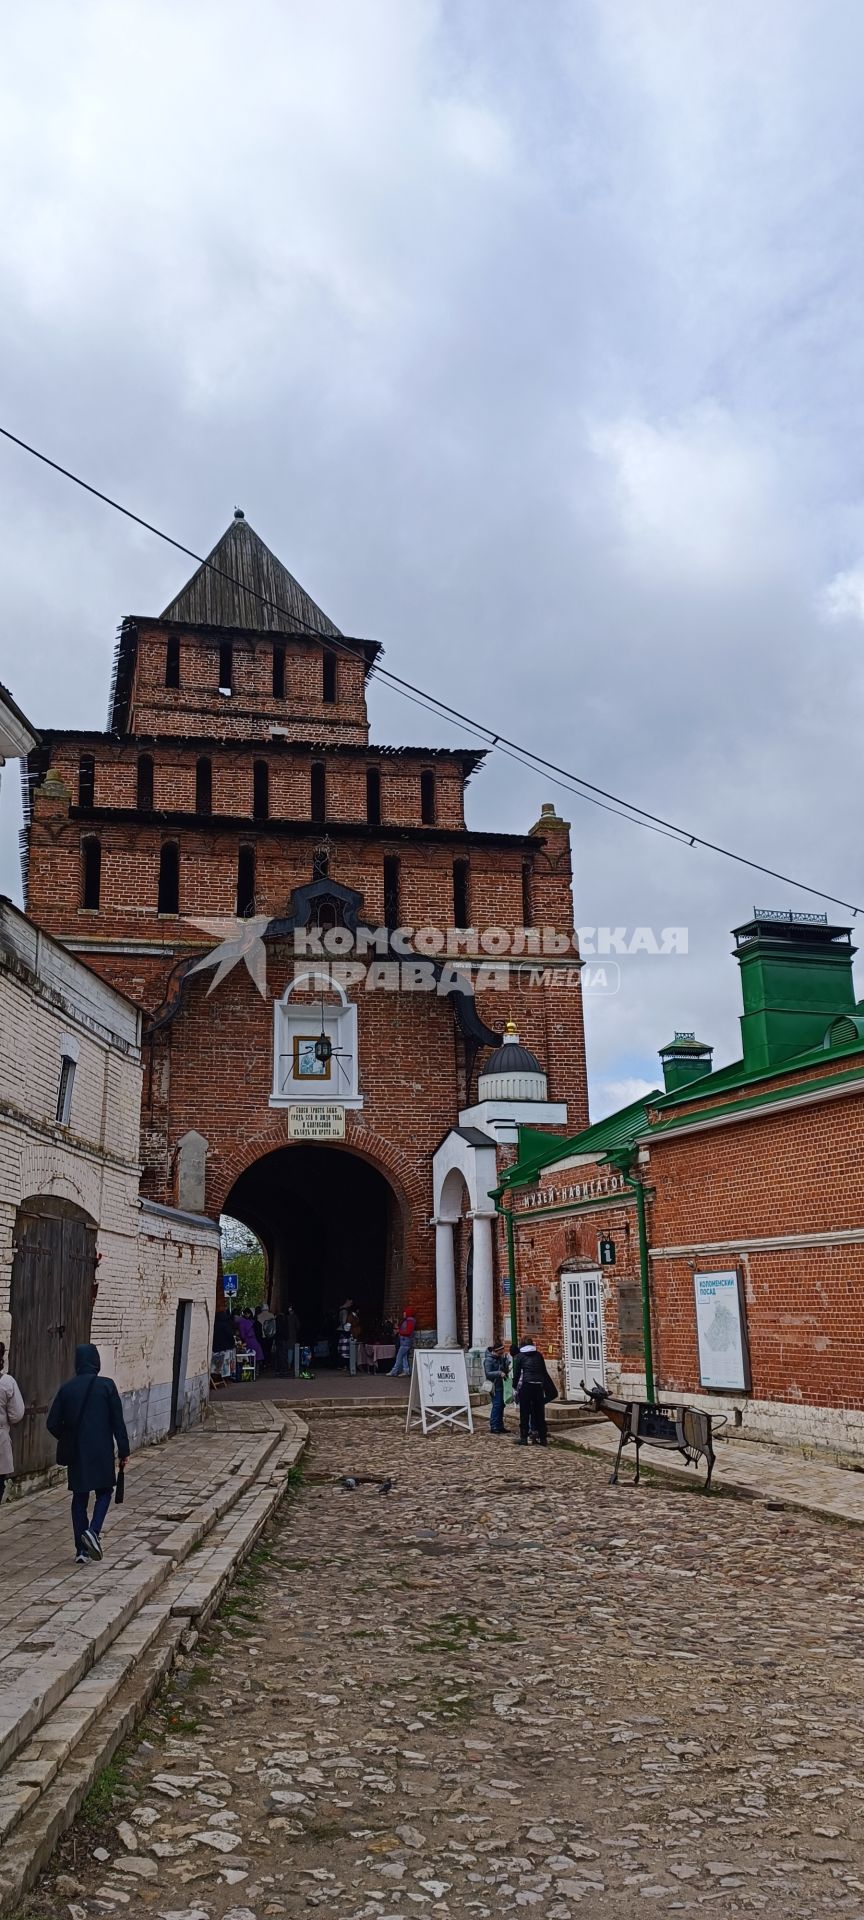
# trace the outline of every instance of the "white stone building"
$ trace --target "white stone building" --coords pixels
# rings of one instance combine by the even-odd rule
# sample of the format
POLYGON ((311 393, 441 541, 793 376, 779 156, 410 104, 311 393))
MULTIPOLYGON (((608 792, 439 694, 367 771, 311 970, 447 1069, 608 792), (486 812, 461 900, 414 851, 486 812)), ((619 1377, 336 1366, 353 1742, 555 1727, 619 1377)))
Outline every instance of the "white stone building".
POLYGON ((121 1393, 133 1445, 141 1445, 199 1417, 207 1395, 219 1238, 214 1222, 140 1201, 138 1151, 142 1079, 139 1011, 6 901, 0 901, 0 1331, 30 1412, 16 1439, 16 1462, 22 1472, 49 1465, 53 1447, 44 1434, 44 1413, 58 1383, 71 1372, 75 1344, 93 1338, 121 1393))
MULTIPOLYGON (((140 1011, 7 901, 0 897, 0 1334, 29 1412, 14 1437, 16 1468, 23 1475, 51 1465, 55 1451, 43 1421, 57 1385, 72 1372, 76 1343, 92 1339, 120 1390, 133 1447, 156 1439, 199 1418, 207 1397, 219 1243, 216 1223, 139 1199, 139 1144, 142 1083, 140 1011)), ((0 758, 17 756, 35 741, 26 721, 0 687, 0 758)))

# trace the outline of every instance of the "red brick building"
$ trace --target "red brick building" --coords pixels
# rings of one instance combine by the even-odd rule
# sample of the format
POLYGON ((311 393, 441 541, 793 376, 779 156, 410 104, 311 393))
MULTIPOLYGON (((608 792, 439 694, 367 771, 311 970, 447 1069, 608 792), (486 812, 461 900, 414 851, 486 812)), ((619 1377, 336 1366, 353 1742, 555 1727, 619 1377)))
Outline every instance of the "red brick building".
POLYGON ((366 693, 381 647, 340 633, 238 514, 206 562, 160 616, 125 618, 119 632, 107 732, 44 731, 29 761, 28 912, 144 1009, 147 1066, 143 1139, 144 1191, 155 1200, 244 1219, 266 1246, 274 1302, 295 1300, 310 1330, 349 1293, 372 1324, 413 1296, 423 1325, 436 1325, 436 1223, 438 1230, 439 1330, 485 1341, 501 1308, 493 1204, 483 1183, 523 1123, 572 1131, 587 1122, 585 1054, 573 922, 569 829, 550 806, 526 835, 471 831, 465 824, 465 789, 484 758, 474 747, 424 749, 370 745, 366 693), (533 1062, 525 1085, 511 1074, 487 1081, 514 992, 511 959, 538 956, 519 976, 519 1035, 533 1062), (434 1213, 433 1158, 448 1140, 436 1191, 444 1213, 434 1213))
POLYGON ((534 1307, 549 1351, 562 1358, 569 1389, 578 1392, 578 1376, 591 1370, 637 1392, 645 1387, 638 1298, 641 1272, 637 1184, 641 1184, 645 1214, 644 1255, 649 1281, 652 1355, 657 1392, 722 1410, 744 1431, 861 1452, 864 1434, 864 1006, 854 998, 850 931, 815 916, 760 912, 734 934, 743 990, 742 1059, 712 1072, 710 1049, 684 1033, 662 1051, 666 1087, 578 1136, 553 1145, 530 1139, 504 1181, 514 1213, 520 1301, 534 1307), (614 1260, 601 1265, 601 1240, 613 1244, 614 1260))

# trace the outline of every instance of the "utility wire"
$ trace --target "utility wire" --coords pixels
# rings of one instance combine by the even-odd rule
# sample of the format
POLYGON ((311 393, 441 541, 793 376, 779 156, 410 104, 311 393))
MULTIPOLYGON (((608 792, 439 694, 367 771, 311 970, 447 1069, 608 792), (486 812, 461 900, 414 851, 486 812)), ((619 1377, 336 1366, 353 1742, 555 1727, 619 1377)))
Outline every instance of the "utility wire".
MULTIPOLYGON (((601 787, 502 734, 375 662, 372 672, 406 698, 440 717, 457 720, 488 741, 491 747, 530 769, 553 777, 553 784, 638 826, 645 826, 690 848, 700 847, 754 871, 838 906, 856 916, 862 908, 681 827, 601 787)), ((185 545, 0 424, 0 436, 104 504, 289 621, 289 631, 298 627, 330 648, 356 658, 356 651, 342 636, 324 631, 185 545)))

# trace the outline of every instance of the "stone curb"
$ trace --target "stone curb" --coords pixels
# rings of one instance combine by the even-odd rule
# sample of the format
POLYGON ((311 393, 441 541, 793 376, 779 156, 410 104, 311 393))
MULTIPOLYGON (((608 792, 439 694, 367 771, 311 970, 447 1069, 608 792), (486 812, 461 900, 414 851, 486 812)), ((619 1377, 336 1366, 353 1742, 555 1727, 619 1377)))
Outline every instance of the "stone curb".
POLYGON ((100 1659, 13 1759, 0 1780, 0 1842, 4 1842, 26 1812, 46 1790, 73 1749, 86 1734, 99 1712, 109 1705, 128 1673, 130 1664, 143 1658, 164 1624, 165 1610, 157 1603, 146 1606, 100 1659))
POLYGON ((171 1619, 162 1626, 155 1644, 133 1667, 112 1702, 66 1760, 50 1787, 20 1822, 11 1840, 4 1846, 0 1872, 0 1913, 6 1913, 30 1888, 49 1861, 59 1839, 77 1815, 92 1786, 147 1706, 173 1663, 187 1622, 171 1619))
MULTIPOLYGON (((783 1482, 772 1484, 770 1469, 766 1468, 758 1485, 735 1475, 734 1469, 714 1475, 710 1497, 725 1495, 757 1503, 769 1503, 824 1519, 858 1527, 864 1525, 864 1512, 854 1512, 835 1502, 828 1496, 783 1482)), ((642 1469, 675 1485, 684 1484, 699 1492, 705 1476, 704 1462, 697 1473, 671 1451, 652 1449, 648 1442, 642 1446, 642 1469)), ((566 1442, 574 1449, 611 1463, 617 1448, 617 1441, 595 1438, 588 1433, 566 1442)), ((628 1448, 622 1458, 620 1485, 625 1492, 636 1461, 633 1449, 628 1448)), ((717 1452, 718 1463, 724 1460, 722 1440, 717 1452)), ((748 1442, 754 1451, 758 1451, 759 1442, 748 1442)), ((806 1473, 806 1463, 802 1461, 802 1469, 806 1473)))
POLYGON ((212 1529, 214 1537, 191 1581, 186 1570, 170 1569, 159 1585, 158 1598, 137 1616, 31 1739, 9 1771, 9 1797, 4 1807, 6 1780, 0 1781, 0 1822, 5 1812, 7 1839, 0 1854, 0 1915, 8 1913, 34 1883, 50 1859, 57 1842, 74 1819, 97 1778, 140 1717, 173 1664, 190 1625, 203 1626, 289 1490, 289 1474, 308 1444, 308 1427, 295 1416, 296 1432, 274 1431, 260 1465, 271 1469, 265 1481, 245 1486, 212 1529), (19 1795, 13 1819, 12 1798, 19 1795))
MULTIPOLYGON (((180 1524, 158 1544, 158 1548, 122 1577, 113 1592, 102 1596, 88 1613, 83 1631, 79 1614, 64 1632, 62 1607, 51 1623, 51 1633, 56 1639, 56 1652, 42 1651, 39 1660, 31 1661, 18 1682, 5 1687, 0 1713, 0 1790, 3 1770, 46 1719, 57 1708, 153 1596, 172 1572, 218 1523, 219 1518, 234 1507, 279 1447, 280 1435, 275 1429, 262 1436, 260 1446, 252 1449, 242 1471, 228 1481, 222 1495, 206 1503, 194 1521, 180 1524)), ((44 1628, 33 1638, 44 1637, 44 1628)))

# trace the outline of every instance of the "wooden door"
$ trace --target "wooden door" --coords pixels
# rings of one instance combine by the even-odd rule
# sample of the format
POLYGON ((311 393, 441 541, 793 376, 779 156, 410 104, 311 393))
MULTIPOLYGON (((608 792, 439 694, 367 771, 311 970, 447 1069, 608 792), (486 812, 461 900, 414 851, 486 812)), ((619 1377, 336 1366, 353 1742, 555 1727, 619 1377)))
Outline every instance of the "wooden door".
POLYGON ((10 1304, 11 1330, 9 1369, 17 1381, 27 1409, 24 1421, 13 1430, 13 1449, 17 1473, 33 1472, 54 1463, 56 1443, 46 1431, 45 1417, 59 1385, 74 1372, 75 1346, 89 1339, 96 1263, 95 1256, 96 1229, 78 1208, 46 1196, 26 1201, 17 1212, 10 1304))

